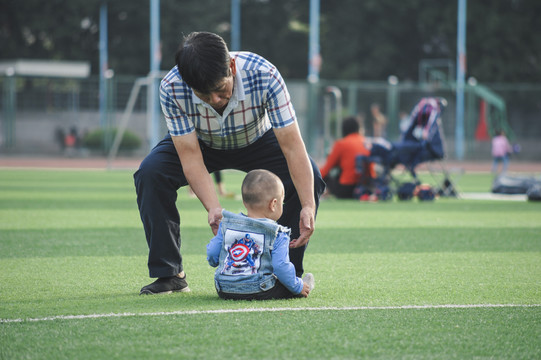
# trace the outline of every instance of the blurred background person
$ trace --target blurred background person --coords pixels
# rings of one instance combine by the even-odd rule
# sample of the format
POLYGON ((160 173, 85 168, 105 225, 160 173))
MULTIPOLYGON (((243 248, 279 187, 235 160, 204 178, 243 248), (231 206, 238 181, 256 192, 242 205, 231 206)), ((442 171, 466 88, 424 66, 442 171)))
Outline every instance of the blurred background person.
POLYGON ((376 137, 385 137, 386 133, 387 119, 383 113, 381 112, 380 105, 376 103, 373 103, 370 108, 373 120, 373 136, 376 137))
POLYGON ((335 142, 328 156, 324 165, 320 170, 323 177, 327 185, 328 193, 338 198, 353 198, 353 191, 363 175, 369 175, 373 177, 374 173, 373 165, 370 165, 369 170, 370 174, 362 174, 356 170, 356 160, 357 156, 362 155, 369 156, 370 153, 365 144, 364 129, 357 118, 353 117, 347 117, 342 123, 342 133, 343 137, 335 142))
MULTIPOLYGON (((219 195, 223 197, 229 198, 233 198, 235 197, 235 193, 226 190, 225 185, 223 181, 223 176, 222 171, 214 171, 213 174, 217 190, 219 195)), ((190 197, 196 197, 196 196, 191 187, 188 184, 188 190, 190 197)))
POLYGON ((508 164, 509 160, 509 155, 514 151, 510 144, 505 134, 502 130, 497 130, 492 140, 492 147, 491 151, 493 160, 492 171, 493 174, 498 175, 507 171, 508 164), (500 162, 502 165, 501 171, 499 171, 499 166, 500 162))

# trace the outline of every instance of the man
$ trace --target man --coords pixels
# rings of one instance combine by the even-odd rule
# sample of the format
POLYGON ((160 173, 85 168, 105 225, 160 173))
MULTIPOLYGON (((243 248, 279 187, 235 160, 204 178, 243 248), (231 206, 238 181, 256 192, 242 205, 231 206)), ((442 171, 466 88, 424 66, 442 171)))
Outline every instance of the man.
POLYGON ((302 275, 304 250, 314 230, 314 220, 319 203, 319 198, 325 186, 317 167, 308 155, 300 133, 288 91, 278 70, 264 58, 249 52, 229 52, 224 40, 216 34, 205 32, 188 34, 176 55, 176 66, 161 80, 160 99, 169 133, 143 161, 134 176, 139 209, 149 248, 148 264, 150 277, 159 279, 141 289, 141 294, 151 294, 189 291, 180 253, 180 220, 176 206, 177 190, 182 186, 190 185, 208 213, 208 223, 215 236, 221 219, 222 209, 209 173, 225 169, 235 169, 247 172, 253 169, 266 169, 276 174, 284 184, 286 194, 284 212, 278 223, 292 229, 290 257, 298 276, 302 275))

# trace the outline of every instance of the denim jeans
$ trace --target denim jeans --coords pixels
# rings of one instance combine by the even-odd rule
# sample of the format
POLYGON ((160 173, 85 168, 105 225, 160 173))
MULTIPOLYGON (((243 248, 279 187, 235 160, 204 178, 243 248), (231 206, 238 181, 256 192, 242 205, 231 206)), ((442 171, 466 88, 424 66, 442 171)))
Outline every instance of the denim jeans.
MULTIPOLYGON (((179 158, 170 135, 167 135, 150 153, 142 162, 134 177, 138 205, 149 249, 148 264, 150 277, 164 277, 176 275, 183 270, 181 253, 180 218, 176 205, 177 189, 188 184, 183 172, 179 158)), ((269 130, 263 137, 247 147, 231 150, 219 150, 213 149, 200 142, 204 163, 210 173, 220 170, 231 169, 247 172, 256 169, 265 169, 274 173, 282 180, 285 189, 284 212, 278 223, 291 229, 291 239, 295 239, 300 235, 299 226, 301 206, 298 195, 292 181, 286 161, 273 131, 269 130)), ((310 159, 313 168, 316 211, 319 205, 319 198, 325 189, 325 185, 318 168, 312 159, 310 159)), ((303 275, 303 260, 305 247, 290 249, 290 260, 294 265, 298 277, 303 275)), ((209 238, 213 237, 211 232, 209 238)))
POLYGON ((497 173, 498 171, 498 166, 501 161, 502 165, 501 173, 505 173, 507 170, 508 165, 509 161, 508 155, 504 155, 504 156, 493 157, 493 161, 492 170, 493 173, 497 173))

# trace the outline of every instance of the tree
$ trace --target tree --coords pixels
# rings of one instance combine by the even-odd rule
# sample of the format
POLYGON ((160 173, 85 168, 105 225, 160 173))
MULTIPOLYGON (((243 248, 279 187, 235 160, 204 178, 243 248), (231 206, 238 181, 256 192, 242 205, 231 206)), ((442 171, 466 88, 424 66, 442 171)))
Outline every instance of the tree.
POLYGON ((325 2, 323 23, 324 37, 333 40, 322 42, 322 50, 324 61, 322 76, 354 80, 384 80, 391 74, 403 79, 416 80, 419 61, 425 58, 447 58, 453 56, 450 39, 449 29, 446 25, 447 18, 452 17, 456 20, 456 10, 450 8, 450 2, 439 2, 430 7, 421 7, 421 1, 414 0, 399 2, 388 0, 369 0, 360 2, 353 0, 346 0, 339 2, 325 2))
POLYGON ((468 62, 468 74, 483 82, 541 82, 541 22, 538 17, 541 12, 541 2, 537 0, 521 0, 507 1, 501 0, 495 1, 484 0, 480 1, 472 1, 468 8, 467 50, 468 62))
MULTIPOLYGON (((403 80, 417 80, 419 62, 424 59, 448 59, 455 63, 456 57, 457 1, 401 0, 343 0, 339 1, 321 0, 321 30, 322 78, 353 80, 385 80, 391 73, 403 80)), ((541 11, 541 1, 534 0, 469 0, 467 10, 467 76, 473 76, 483 82, 541 82, 541 22, 536 18, 541 11)), ((0 38, 2 59, 26 58, 31 59, 90 60, 93 74, 99 74, 99 10, 102 0, 3 0, 0 4, 0 38)), ((307 72, 309 15, 309 0, 242 0, 242 49, 256 52, 269 59, 286 78, 306 79, 307 72)), ((150 60, 149 47, 149 0, 108 0, 109 54, 109 65, 117 75, 143 76, 148 73, 150 60)), ((167 70, 174 66, 174 54, 183 36, 189 32, 202 30, 216 32, 229 42, 231 29, 230 18, 230 0, 160 0, 162 57, 161 68, 167 70)))
POLYGON ((305 79, 307 75, 308 43, 308 16, 309 0, 274 0, 270 1, 252 0, 243 2, 242 39, 242 49, 255 52, 263 56, 273 63, 279 70, 283 77, 290 78, 305 79))
POLYGON ((20 1, 16 0, 3 0, 0 4, 0 13, 1 25, 0 29, 1 59, 17 59, 15 58, 66 60, 94 60, 98 55, 98 32, 97 19, 99 12, 99 2, 95 0, 77 0, 73 1, 51 0, 47 1, 33 0, 20 1))

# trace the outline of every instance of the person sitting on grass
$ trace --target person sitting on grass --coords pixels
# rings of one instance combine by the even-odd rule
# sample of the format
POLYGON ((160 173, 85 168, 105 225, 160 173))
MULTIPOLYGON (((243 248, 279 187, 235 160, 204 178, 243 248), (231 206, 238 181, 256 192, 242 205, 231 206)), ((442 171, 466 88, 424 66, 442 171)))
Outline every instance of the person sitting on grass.
POLYGON ((370 153, 365 144, 364 129, 361 125, 356 117, 347 117, 342 123, 342 130, 343 138, 337 140, 334 144, 330 153, 327 158, 325 163, 320 169, 321 174, 327 184, 328 194, 329 194, 341 199, 352 199, 354 193, 355 187, 361 183, 366 186, 370 179, 375 178, 375 169, 373 163, 368 163, 364 172, 359 172, 357 168, 357 157, 363 155, 369 157, 370 153), (332 173, 337 169, 337 174, 332 173))
POLYGON ((222 210, 223 217, 216 235, 207 246, 207 259, 210 266, 217 267, 215 274, 215 287, 220 298, 239 300, 255 300, 284 299, 298 297, 307 297, 315 284, 313 275, 307 272, 302 279, 296 276, 295 268, 289 259, 290 229, 276 223, 283 211, 284 187, 279 177, 267 170, 252 170, 246 176, 242 184, 242 199, 248 214, 237 214, 222 210))

